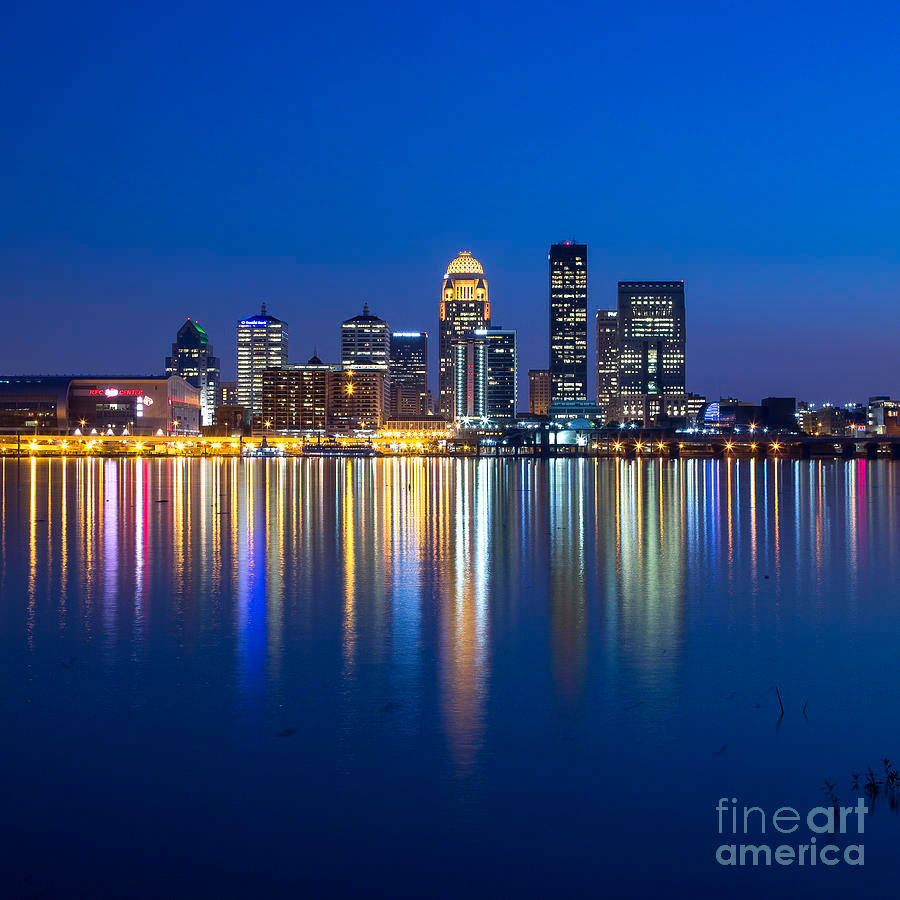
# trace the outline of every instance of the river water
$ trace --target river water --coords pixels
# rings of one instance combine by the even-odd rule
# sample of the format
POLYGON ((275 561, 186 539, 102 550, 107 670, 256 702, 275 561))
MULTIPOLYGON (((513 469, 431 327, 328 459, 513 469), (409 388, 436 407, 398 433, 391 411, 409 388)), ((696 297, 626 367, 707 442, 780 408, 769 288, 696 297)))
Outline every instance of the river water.
POLYGON ((886 461, 309 459, 241 460, 28 459, 0 461, 0 643, 4 880, 8 896, 607 896, 706 895, 832 896, 863 889, 893 893, 899 824, 886 786, 867 796, 865 769, 900 754, 900 465, 886 461), (806 812, 836 798, 841 806, 866 801, 865 834, 836 834, 835 846, 864 844, 864 865, 719 865, 716 848, 732 843, 810 844, 806 812), (719 834, 719 798, 769 814, 766 834, 731 835, 730 811, 719 834), (775 833, 770 814, 782 806, 798 809, 804 821, 794 834, 775 833))

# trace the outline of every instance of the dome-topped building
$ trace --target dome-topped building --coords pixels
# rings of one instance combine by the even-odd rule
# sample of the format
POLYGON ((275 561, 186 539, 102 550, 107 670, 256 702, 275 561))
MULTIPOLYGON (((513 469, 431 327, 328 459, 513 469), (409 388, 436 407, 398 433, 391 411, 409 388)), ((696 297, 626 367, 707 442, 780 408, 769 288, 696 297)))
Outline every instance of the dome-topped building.
POLYGON ((482 264, 476 259, 472 255, 471 251, 464 250, 459 252, 458 256, 449 263, 446 271, 445 278, 455 275, 472 274, 484 274, 484 270, 482 264))
POLYGON ((453 343, 470 337, 475 330, 490 326, 491 314, 487 282, 482 264, 467 250, 462 250, 448 265, 443 279, 439 313, 439 408, 442 415, 452 418, 454 406, 453 398, 457 387, 454 379, 453 364, 453 343))

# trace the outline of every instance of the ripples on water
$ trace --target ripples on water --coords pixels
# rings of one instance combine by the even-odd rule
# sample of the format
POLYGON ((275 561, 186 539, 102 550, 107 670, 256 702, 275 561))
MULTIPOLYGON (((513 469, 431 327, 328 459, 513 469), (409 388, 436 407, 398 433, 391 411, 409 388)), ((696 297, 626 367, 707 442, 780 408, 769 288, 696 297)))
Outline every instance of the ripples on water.
POLYGON ((826 776, 849 792, 849 773, 900 751, 897 717, 899 468, 887 462, 366 460, 23 460, 0 461, 0 610, 8 813, 3 838, 15 889, 25 894, 70 886, 94 894, 211 892, 229 896, 307 884, 325 893, 379 887, 375 892, 566 894, 586 889, 637 897, 677 882, 700 889, 774 893, 878 885, 889 876, 897 821, 877 810, 865 872, 724 872, 714 864, 716 800, 722 795, 765 805, 815 806, 826 776), (776 682, 785 696, 786 716, 778 726, 776 682))

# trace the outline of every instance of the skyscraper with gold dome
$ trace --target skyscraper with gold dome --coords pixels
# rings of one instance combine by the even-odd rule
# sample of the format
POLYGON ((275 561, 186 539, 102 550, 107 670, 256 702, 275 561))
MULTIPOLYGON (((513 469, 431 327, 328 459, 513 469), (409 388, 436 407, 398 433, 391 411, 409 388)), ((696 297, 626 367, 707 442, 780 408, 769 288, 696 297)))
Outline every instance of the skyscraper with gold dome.
POLYGON ((457 257, 449 263, 443 281, 439 313, 439 413, 453 419, 453 395, 454 389, 453 366, 453 342, 471 336, 475 330, 489 327, 491 320, 491 311, 488 292, 488 285, 482 264, 468 251, 460 251, 457 257))

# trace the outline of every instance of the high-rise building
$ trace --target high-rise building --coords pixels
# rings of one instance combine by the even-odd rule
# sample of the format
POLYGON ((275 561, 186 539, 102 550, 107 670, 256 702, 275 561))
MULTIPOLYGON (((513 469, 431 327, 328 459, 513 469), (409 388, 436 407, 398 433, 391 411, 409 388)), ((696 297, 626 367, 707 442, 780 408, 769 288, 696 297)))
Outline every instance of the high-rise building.
POLYGON ((428 386, 427 352, 428 336, 427 332, 392 332, 390 346, 389 378, 390 384, 390 415, 396 418, 411 418, 431 413, 428 386))
POLYGON ((258 419, 261 413, 262 383, 262 373, 267 370, 286 367, 288 357, 288 324, 266 313, 266 303, 262 303, 260 314, 238 322, 237 338, 238 401, 245 409, 250 420, 258 419))
POLYGON ((514 419, 516 415, 517 395, 517 350, 516 331, 497 326, 476 330, 471 336, 454 342, 453 347, 454 400, 453 409, 454 418, 485 417, 492 419, 514 419))
POLYGON ((596 368, 597 380, 596 403, 604 408, 606 420, 618 416, 616 409, 618 402, 618 329, 617 310, 598 309, 596 313, 596 368))
POLYGON ((515 419, 517 410, 517 332, 513 329, 504 329, 498 325, 474 331, 475 337, 484 340, 485 363, 483 369, 486 382, 484 391, 485 401, 485 415, 491 419, 515 419))
POLYGON ((550 403, 550 374, 548 369, 530 369, 529 374, 529 413, 534 416, 547 416, 550 403))
POLYGON ((172 345, 172 355, 166 358, 165 371, 167 376, 178 375, 200 391, 200 416, 202 425, 210 426, 214 424, 217 391, 220 378, 220 360, 213 355, 213 349, 206 332, 197 322, 188 318, 178 331, 175 341, 172 345))
POLYGON ((341 366, 352 366, 362 359, 366 359, 371 364, 384 366, 387 371, 390 359, 391 333, 387 322, 371 314, 367 303, 365 303, 361 314, 344 321, 341 325, 341 366))
POLYGON ((452 416, 454 420, 476 417, 484 417, 486 413, 486 363, 485 342, 483 337, 471 336, 456 340, 452 344, 453 403, 452 416))
POLYGON ((340 367, 325 365, 315 354, 305 365, 266 370, 262 375, 261 421, 264 427, 277 431, 297 433, 326 430, 330 423, 332 391, 335 382, 334 374, 340 367))
POLYGON ((454 398, 457 393, 454 381, 454 342, 467 338, 476 330, 490 325, 491 313, 488 291, 488 283, 481 263, 473 257, 470 251, 461 251, 448 266, 443 280, 439 312, 439 391, 438 402, 440 414, 452 417, 455 410, 454 398))
POLYGON ((623 417, 628 420, 638 420, 649 426, 661 415, 684 415, 686 411, 685 388, 685 313, 684 282, 618 282, 618 378, 623 417))
POLYGON ((376 429, 382 426, 387 417, 385 403, 386 367, 362 361, 348 367, 342 367, 332 373, 331 403, 332 409, 332 420, 336 428, 347 430, 354 429, 376 429))
POLYGON ((549 322, 550 350, 549 368, 551 380, 551 402, 587 401, 587 246, 569 241, 551 245, 549 257, 550 303, 550 318, 549 322))

